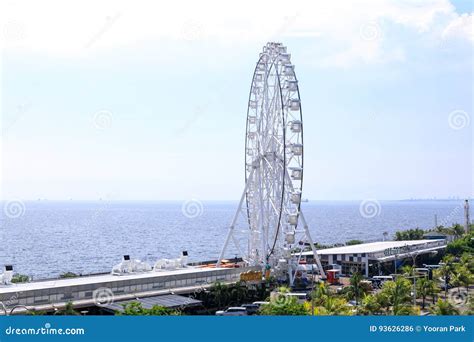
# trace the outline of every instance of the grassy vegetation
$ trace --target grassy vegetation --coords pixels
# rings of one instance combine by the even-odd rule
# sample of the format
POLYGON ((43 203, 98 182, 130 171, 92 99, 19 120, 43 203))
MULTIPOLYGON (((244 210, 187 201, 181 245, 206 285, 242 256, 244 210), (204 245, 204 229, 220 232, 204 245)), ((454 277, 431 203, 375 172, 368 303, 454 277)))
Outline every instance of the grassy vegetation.
POLYGON ((352 239, 354 240, 350 240, 346 242, 347 247, 348 246, 353 245, 362 244, 363 242, 362 240, 352 239))
POLYGON ((415 229, 411 229, 402 231, 398 231, 395 233, 395 237, 394 237, 396 241, 415 240, 419 240, 423 239, 423 235, 427 232, 421 229, 417 228, 415 229))
POLYGON ((142 304, 138 302, 131 302, 123 305, 124 309, 123 312, 116 313, 116 315, 137 316, 175 316, 182 315, 180 311, 156 305, 149 309, 143 308, 142 304))
POLYGON ((77 274, 72 272, 66 272, 61 274, 60 274, 59 278, 63 279, 66 278, 73 278, 81 276, 77 274))
POLYGON ((14 283, 25 283, 29 281, 29 276, 21 274, 17 274, 13 275, 11 282, 14 283))

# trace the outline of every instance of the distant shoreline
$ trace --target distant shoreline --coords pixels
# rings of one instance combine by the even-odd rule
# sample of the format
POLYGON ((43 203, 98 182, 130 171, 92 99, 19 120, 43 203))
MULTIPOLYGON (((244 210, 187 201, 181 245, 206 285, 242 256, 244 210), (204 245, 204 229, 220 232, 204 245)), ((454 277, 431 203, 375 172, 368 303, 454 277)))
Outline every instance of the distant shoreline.
MULTIPOLYGON (((88 203, 105 202, 128 203, 180 203, 191 200, 189 199, 176 199, 172 200, 156 199, 151 200, 147 199, 74 199, 22 199, 20 200, 26 203, 88 203)), ((459 199, 379 199, 378 202, 463 202, 467 199, 474 202, 474 198, 461 198, 459 199)), ((346 200, 342 199, 334 200, 317 199, 313 200, 309 199, 305 199, 302 203, 314 203, 318 202, 323 203, 329 203, 333 202, 342 203, 357 203, 365 200, 363 199, 352 199, 346 200)), ((204 203, 237 203, 238 199, 232 200, 211 200, 205 199, 201 200, 197 198, 195 199, 204 203)), ((0 203, 11 201, 10 199, 2 199, 0 203)))

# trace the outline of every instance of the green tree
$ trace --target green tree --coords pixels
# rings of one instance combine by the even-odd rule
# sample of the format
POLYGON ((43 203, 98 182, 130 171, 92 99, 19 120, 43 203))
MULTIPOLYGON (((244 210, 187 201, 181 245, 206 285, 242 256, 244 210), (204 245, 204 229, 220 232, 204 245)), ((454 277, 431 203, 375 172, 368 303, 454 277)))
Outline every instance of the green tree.
POLYGON ((313 301, 313 305, 316 306, 322 305, 327 297, 329 296, 329 288, 327 284, 323 282, 320 282, 314 289, 311 294, 311 300, 313 301))
POLYGON ((73 278, 78 277, 80 276, 72 272, 66 272, 61 274, 60 274, 59 278, 73 278))
POLYGON ((411 300, 411 290, 412 286, 410 282, 406 279, 402 277, 398 277, 395 281, 387 281, 384 283, 380 292, 386 298, 388 302, 388 306, 391 307, 392 313, 395 315, 400 314, 406 310, 405 306, 410 306, 411 300))
POLYGON ((21 274, 14 274, 11 281, 13 283, 24 283, 29 282, 29 276, 21 274))
POLYGON ((464 286, 466 289, 466 291, 469 291, 469 287, 473 282, 473 275, 470 271, 467 266, 460 264, 456 267, 456 274, 457 284, 460 286, 464 286))
POLYGON ((395 234, 395 239, 396 241, 413 240, 419 240, 423 239, 423 235, 425 232, 424 230, 417 228, 415 229, 411 229, 403 231, 397 231, 395 234))
POLYGON ((416 290, 418 295, 421 296, 422 300, 422 309, 426 308, 425 307, 426 301, 426 297, 428 296, 432 296, 434 297, 437 291, 437 286, 435 282, 424 277, 420 279, 419 279, 416 284, 416 290))
POLYGON ((474 253, 474 231, 471 230, 469 234, 466 234, 460 238, 453 241, 449 243, 448 244, 446 248, 446 253, 454 256, 458 256, 458 257, 464 254, 465 253, 472 256, 474 253))
POLYGON ((474 255, 472 254, 467 253, 463 253, 460 258, 459 260, 459 264, 465 267, 472 273, 474 273, 474 255))
POLYGON ((406 277, 412 277, 414 273, 415 267, 414 265, 403 265, 405 266, 401 267, 401 274, 406 277))
POLYGON ((439 300, 437 302, 430 310, 432 314, 437 315, 459 315, 459 311, 453 304, 446 300, 437 299, 439 300))
POLYGON ((227 305, 230 301, 230 292, 228 286, 219 282, 215 282, 210 289, 211 295, 215 304, 218 308, 221 308, 227 305))
POLYGON ((295 316, 308 315, 309 313, 308 308, 303 304, 298 303, 297 298, 291 296, 287 296, 289 289, 283 287, 278 289, 278 294, 270 297, 270 300, 269 304, 262 305, 259 311, 258 315, 276 315, 295 316))
POLYGON ((393 314, 394 315, 401 315, 405 316, 410 315, 419 315, 420 313, 419 307, 410 305, 406 304, 408 305, 401 305, 394 309, 393 314))
POLYGON ((359 300, 364 293, 364 287, 362 286, 362 282, 363 278, 361 274, 357 272, 351 276, 350 281, 350 285, 346 294, 349 299, 355 299, 357 305, 359 304, 359 300))
POLYGON ((451 229, 452 229, 453 235, 457 236, 455 237, 459 237, 465 234, 465 228, 461 225, 456 223, 456 224, 453 225, 451 229))
POLYGON ((465 312, 466 315, 470 315, 470 316, 474 315, 474 296, 470 296, 468 300, 468 307, 466 311, 465 312))
POLYGON ((163 316, 176 315, 180 315, 179 311, 161 306, 155 305, 149 309, 143 308, 142 304, 138 302, 131 302, 123 305, 124 310, 120 313, 115 314, 117 315, 134 316, 163 316))
POLYGON ((314 307, 314 315, 331 315, 335 316, 344 315, 352 315, 352 309, 350 305, 349 306, 347 302, 343 297, 328 296, 321 305, 314 307))
POLYGON ((443 259, 443 263, 441 263, 441 267, 439 269, 435 270, 435 275, 441 277, 445 280, 445 298, 447 297, 448 287, 450 283, 450 279, 455 275, 455 267, 456 267, 453 255, 447 254, 443 259))
POLYGON ((383 309, 383 304, 379 297, 376 295, 368 294, 370 295, 365 295, 361 302, 361 304, 359 307, 358 313, 364 315, 378 315, 383 314, 384 310, 383 309))
POLYGON ((350 240, 346 242, 347 247, 348 246, 362 244, 363 242, 362 240, 352 239, 354 240, 350 240))
POLYGON ((231 305, 236 305, 241 304, 247 300, 249 296, 249 292, 247 287, 244 283, 240 282, 237 282, 237 283, 230 286, 229 291, 230 291, 229 296, 229 301, 231 305))
POLYGON ((76 316, 81 314, 75 310, 74 311, 73 303, 70 301, 66 303, 65 308, 56 312, 55 315, 63 315, 76 316))

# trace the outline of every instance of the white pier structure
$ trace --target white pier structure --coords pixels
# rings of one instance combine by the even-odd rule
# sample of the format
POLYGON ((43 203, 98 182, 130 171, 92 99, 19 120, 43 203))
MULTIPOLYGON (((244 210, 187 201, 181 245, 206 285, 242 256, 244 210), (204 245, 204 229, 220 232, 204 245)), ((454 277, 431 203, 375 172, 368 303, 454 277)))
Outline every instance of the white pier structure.
POLYGON ((0 315, 9 314, 13 309, 15 313, 23 313, 28 310, 42 310, 49 311, 63 308, 67 302, 72 302, 75 308, 108 305, 118 301, 148 297, 172 293, 181 294, 191 293, 199 289, 210 287, 214 282, 229 283, 234 283, 240 280, 240 273, 256 268, 199 268, 189 267, 180 269, 134 273, 119 275, 108 274, 22 283, 7 285, 0 285, 0 315))

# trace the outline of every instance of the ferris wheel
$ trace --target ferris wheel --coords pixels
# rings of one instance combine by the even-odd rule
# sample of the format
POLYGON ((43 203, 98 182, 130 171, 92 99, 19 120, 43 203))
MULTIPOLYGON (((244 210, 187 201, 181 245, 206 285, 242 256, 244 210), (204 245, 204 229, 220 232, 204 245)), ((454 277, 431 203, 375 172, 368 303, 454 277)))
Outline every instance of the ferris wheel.
POLYGON ((319 272, 324 275, 315 247, 301 209, 303 178, 303 129, 302 112, 299 88, 294 66, 291 62, 291 56, 281 43, 269 42, 263 48, 255 68, 250 89, 247 113, 245 148, 245 187, 236 213, 229 230, 227 238, 218 261, 219 266, 229 244, 232 240, 246 263, 251 266, 261 266, 265 269, 270 269, 277 274, 288 276, 291 285, 293 284, 302 253, 308 245, 311 247, 319 272), (239 216, 244 217, 246 223, 247 241, 246 250, 242 249, 236 235, 236 224, 239 216))

